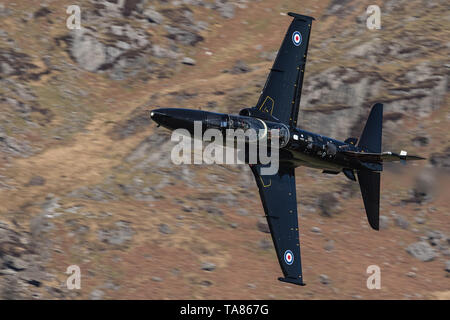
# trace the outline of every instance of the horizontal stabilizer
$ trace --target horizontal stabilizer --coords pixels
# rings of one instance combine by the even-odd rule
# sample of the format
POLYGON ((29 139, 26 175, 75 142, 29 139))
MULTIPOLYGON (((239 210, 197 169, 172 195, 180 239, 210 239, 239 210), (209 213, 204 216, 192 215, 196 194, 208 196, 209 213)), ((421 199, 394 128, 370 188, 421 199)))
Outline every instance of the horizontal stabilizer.
POLYGON ((422 160, 427 159, 422 157, 414 155, 408 155, 404 150, 399 153, 390 152, 374 153, 369 152, 347 151, 343 151, 342 153, 351 158, 354 158, 362 162, 377 163, 387 162, 404 161, 418 160, 422 160))
POLYGON ((340 171, 325 170, 323 170, 322 173, 329 174, 331 174, 336 175, 340 173, 340 171))
POLYGON ((371 171, 359 171, 357 174, 363 200, 368 220, 371 227, 376 230, 379 230, 379 211, 380 189, 380 173, 371 171))
POLYGON ((343 169, 343 172, 347 178, 353 181, 356 181, 356 178, 353 170, 351 169, 343 169))

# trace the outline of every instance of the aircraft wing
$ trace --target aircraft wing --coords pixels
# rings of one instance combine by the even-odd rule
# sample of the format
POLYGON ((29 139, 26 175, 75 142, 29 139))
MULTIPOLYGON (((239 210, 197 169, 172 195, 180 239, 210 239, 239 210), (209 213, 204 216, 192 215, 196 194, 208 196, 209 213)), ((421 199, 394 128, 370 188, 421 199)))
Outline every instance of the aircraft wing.
POLYGON ((261 171, 262 165, 252 165, 251 168, 256 180, 260 195, 280 266, 282 270, 284 277, 278 280, 300 285, 303 285, 299 239, 298 222, 295 176, 295 168, 281 164, 277 174, 273 175, 261 175, 261 171))
POLYGON ((297 122, 301 94, 307 56, 307 52, 312 22, 314 18, 289 12, 288 15, 294 17, 288 29, 260 96, 255 109, 259 111, 266 112, 283 123, 292 126, 296 126, 297 122))

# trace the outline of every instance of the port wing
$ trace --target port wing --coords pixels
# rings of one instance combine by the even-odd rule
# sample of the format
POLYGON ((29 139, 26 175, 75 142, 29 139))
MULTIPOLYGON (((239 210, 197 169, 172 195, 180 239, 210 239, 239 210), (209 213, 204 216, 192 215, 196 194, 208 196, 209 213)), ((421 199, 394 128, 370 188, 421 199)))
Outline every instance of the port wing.
POLYGON ((295 168, 281 164, 277 174, 273 175, 261 175, 261 165, 252 165, 251 168, 256 180, 265 213, 280 266, 284 276, 278 280, 300 285, 304 285, 303 284, 299 238, 298 221, 295 181, 295 168))
POLYGON ((265 85, 257 104, 255 108, 259 111, 266 112, 280 121, 289 125, 296 126, 297 121, 303 80, 306 62, 308 46, 312 22, 314 18, 289 12, 288 15, 294 18, 289 27, 268 77, 265 85))

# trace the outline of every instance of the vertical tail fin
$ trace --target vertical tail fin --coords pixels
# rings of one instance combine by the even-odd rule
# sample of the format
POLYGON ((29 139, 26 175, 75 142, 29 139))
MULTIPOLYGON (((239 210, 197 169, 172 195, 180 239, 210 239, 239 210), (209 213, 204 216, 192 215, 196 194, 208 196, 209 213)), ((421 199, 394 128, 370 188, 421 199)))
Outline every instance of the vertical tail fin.
POLYGON ((372 108, 365 126, 358 142, 358 146, 363 148, 365 152, 366 151, 377 153, 381 153, 382 139, 382 128, 383 108, 383 104, 377 102, 372 108))
POLYGON ((367 217, 370 225, 374 230, 379 230, 379 211, 380 189, 380 172, 366 171, 360 170, 357 174, 361 192, 363 199, 367 217))

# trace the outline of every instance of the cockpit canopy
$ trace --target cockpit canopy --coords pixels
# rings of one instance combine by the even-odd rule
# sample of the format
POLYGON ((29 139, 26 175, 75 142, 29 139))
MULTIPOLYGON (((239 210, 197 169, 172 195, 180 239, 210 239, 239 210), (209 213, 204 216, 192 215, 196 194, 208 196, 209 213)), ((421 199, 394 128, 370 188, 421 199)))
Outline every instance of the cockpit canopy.
POLYGON ((286 125, 276 122, 266 121, 256 118, 244 116, 232 115, 213 113, 208 113, 206 121, 207 127, 222 130, 230 129, 235 130, 242 129, 246 134, 250 129, 254 130, 254 136, 258 140, 265 138, 267 136, 268 140, 275 138, 279 138, 279 146, 283 147, 288 143, 290 135, 289 130, 286 125), (273 129, 277 130, 274 137, 271 131, 273 129))

